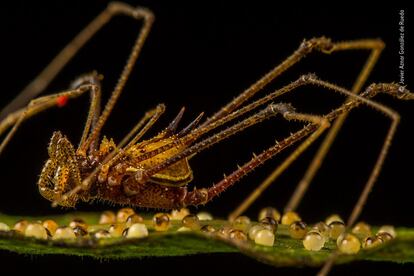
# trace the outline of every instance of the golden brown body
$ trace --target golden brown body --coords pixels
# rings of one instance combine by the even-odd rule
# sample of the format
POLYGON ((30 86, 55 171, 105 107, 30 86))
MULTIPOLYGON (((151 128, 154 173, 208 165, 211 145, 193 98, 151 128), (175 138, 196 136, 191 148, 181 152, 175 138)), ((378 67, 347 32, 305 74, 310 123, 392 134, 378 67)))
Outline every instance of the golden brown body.
MULTIPOLYGON (((141 160, 147 152, 151 152, 170 143, 176 142, 176 138, 173 136, 168 138, 164 138, 157 141, 144 141, 132 147, 126 153, 124 158, 110 168, 106 179, 101 179, 96 181, 97 189, 97 198, 104 199, 116 203, 133 205, 137 206, 153 208, 177 208, 183 206, 187 192, 187 188, 183 187, 192 180, 193 176, 187 157, 183 159, 150 177, 146 183, 138 183, 135 179, 134 175, 141 170, 143 171, 163 162, 181 151, 186 147, 180 144, 162 153, 147 159, 141 160)), ((105 138, 101 144, 101 150, 97 155, 102 156, 108 153, 105 150, 109 141, 105 138)))

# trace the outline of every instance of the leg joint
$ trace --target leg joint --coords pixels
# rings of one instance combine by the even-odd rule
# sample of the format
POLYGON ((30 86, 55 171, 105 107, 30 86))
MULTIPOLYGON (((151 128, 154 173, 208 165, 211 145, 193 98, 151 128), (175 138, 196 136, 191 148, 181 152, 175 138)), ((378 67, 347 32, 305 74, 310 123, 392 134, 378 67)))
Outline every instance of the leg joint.
POLYGON ((151 22, 154 21, 155 17, 152 11, 146 8, 142 7, 138 7, 134 8, 128 4, 121 2, 110 2, 108 6, 108 11, 112 14, 124 14, 132 17, 136 19, 144 19, 151 22))

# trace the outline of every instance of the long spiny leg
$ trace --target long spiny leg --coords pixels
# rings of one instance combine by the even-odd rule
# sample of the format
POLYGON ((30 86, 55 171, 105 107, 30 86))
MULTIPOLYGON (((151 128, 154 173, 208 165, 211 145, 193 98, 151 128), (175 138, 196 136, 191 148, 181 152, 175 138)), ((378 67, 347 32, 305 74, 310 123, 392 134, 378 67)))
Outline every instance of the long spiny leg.
MULTIPOLYGON (((320 86, 329 90, 349 96, 352 100, 344 104, 340 109, 342 108, 341 114, 337 116, 337 112, 327 116, 331 121, 336 118, 341 116, 346 113, 343 108, 349 109, 354 107, 356 102, 362 102, 384 113, 388 114, 387 111, 383 110, 383 106, 365 98, 366 97, 372 97, 376 91, 369 88, 363 95, 363 97, 356 95, 351 92, 330 83, 316 79, 316 76, 308 75, 304 77, 307 84, 320 86)), ((290 156, 267 177, 230 215, 230 218, 235 218, 241 214, 250 206, 254 203, 257 199, 281 174, 297 157, 296 150, 291 154, 295 156, 294 159, 290 156)), ((295 208, 303 197, 308 187, 309 186, 304 187, 299 184, 298 188, 296 188, 288 204, 287 210, 294 210, 295 208)))
POLYGON ((352 90, 356 93, 361 89, 377 60, 384 47, 384 43, 378 39, 364 39, 351 41, 333 42, 328 38, 324 37, 320 37, 303 41, 297 50, 287 58, 280 64, 274 68, 243 92, 222 108, 211 117, 206 120, 202 125, 203 126, 207 125, 225 116, 235 110, 259 91, 263 89, 267 84, 304 58, 308 54, 315 51, 315 50, 326 54, 330 54, 337 51, 360 50, 369 50, 371 53, 357 79, 352 90))
MULTIPOLYGON (((361 213, 371 191, 378 177, 389 149, 392 140, 395 134, 400 117, 396 112, 390 110, 385 114, 393 119, 392 123, 388 131, 379 155, 372 171, 367 182, 356 203, 353 208, 352 212, 347 221, 346 230, 347 232, 352 227, 358 218, 361 213)), ((333 266, 337 257, 339 256, 339 252, 335 250, 328 259, 317 275, 320 276, 325 276, 329 273, 333 266)))
POLYGON ((190 146, 204 135, 209 132, 229 122, 234 120, 264 104, 268 103, 278 97, 286 93, 290 92, 299 87, 310 84, 311 83, 307 80, 312 77, 312 74, 308 74, 300 77, 296 80, 289 84, 245 106, 244 106, 237 110, 215 121, 203 126, 198 127, 189 133, 179 139, 153 150, 146 153, 137 158, 137 162, 145 160, 153 157, 172 148, 178 144, 190 146))
MULTIPOLYGON (((392 123, 388 131, 379 155, 374 166, 367 182, 356 203, 353 208, 352 212, 347 221, 346 228, 347 232, 354 224, 358 218, 361 213, 366 202, 368 198, 369 193, 371 192, 380 172, 387 154, 391 145, 392 140, 394 136, 400 119, 399 114, 389 108, 386 113, 384 109, 383 112, 392 119, 392 123)), ((336 259, 339 255, 337 251, 333 252, 317 275, 324 276, 328 274, 332 267, 336 259)))
MULTIPOLYGON (((286 120, 296 120, 311 123, 299 132, 296 133, 266 150, 259 155, 254 155, 252 159, 234 172, 216 184, 212 185, 210 188, 198 191, 198 190, 191 191, 186 199, 185 205, 193 205, 202 204, 212 199, 238 181, 245 175, 271 158, 284 149, 292 145, 307 135, 308 133, 313 132, 279 167, 278 174, 280 174, 310 145, 328 128, 330 124, 327 119, 321 116, 318 116, 296 112, 292 110, 285 110, 282 114, 286 120)), ((229 220, 233 220, 240 213, 238 209, 229 216, 229 220)), ((260 195, 262 191, 259 186, 252 194, 256 194, 260 195)), ((242 204, 239 208, 245 208, 242 204)), ((244 203, 250 205, 251 202, 244 203)))
MULTIPOLYGON (((345 89, 317 79, 311 75, 306 76, 307 82, 330 89, 354 98, 323 117, 330 122, 339 116, 348 112, 362 103, 373 107, 383 112, 388 112, 389 109, 373 101, 368 99, 374 97, 377 93, 381 92, 393 95, 397 98, 404 100, 414 100, 414 94, 405 89, 405 88, 395 84, 375 84, 370 86, 361 96, 352 94, 354 93, 345 89)), ((238 170, 221 182, 220 191, 224 191, 228 187, 232 185, 248 172, 260 165, 263 161, 268 159, 284 149, 310 134, 318 129, 318 125, 313 123, 306 126, 266 151, 260 155, 256 156, 241 169, 238 170)), ((157 166, 147 171, 147 177, 169 166, 182 159, 199 152, 205 149, 211 145, 229 136, 250 118, 226 129, 216 135, 210 137, 166 160, 157 166)), ((188 194, 188 198, 193 198, 186 204, 200 204, 205 203, 205 200, 209 200, 206 189, 192 191, 188 194)), ((219 190, 215 189, 216 193, 219 190)))
MULTIPOLYGON (((378 87, 382 88, 383 91, 387 91, 389 90, 388 86, 396 88, 394 84, 388 84, 376 86, 371 86, 367 89, 365 93, 360 96, 356 95, 349 91, 345 89, 324 81, 314 78, 310 78, 310 82, 314 84, 328 89, 331 91, 337 92, 348 96, 367 105, 372 107, 377 110, 383 113, 389 117, 394 121, 399 121, 394 116, 395 112, 386 107, 366 98, 374 97, 374 93, 382 92, 378 87)), ((285 209, 288 210, 295 210, 300 203, 310 184, 308 181, 305 186, 303 183, 305 182, 300 182, 296 188, 285 209)), ((353 100, 349 100, 342 106, 352 105, 353 100)), ((340 118, 340 116, 337 117, 340 118)))
MULTIPOLYGON (((362 103, 368 105, 393 118, 393 122, 386 138, 385 143, 373 171, 358 200, 348 221, 347 230, 351 227, 361 212, 369 193, 372 189, 382 165, 396 127, 398 123, 398 114, 388 108, 368 99, 373 97, 380 92, 390 94, 400 99, 407 100, 414 100, 414 94, 405 89, 405 88, 395 84, 372 84, 361 96, 355 95, 350 91, 328 83, 313 78, 314 83, 336 91, 354 98, 326 115, 323 118, 331 122, 339 116, 348 112, 362 103)), ((318 125, 313 123, 306 126, 262 153, 254 157, 248 162, 230 175, 226 177, 218 183, 207 189, 194 190, 188 194, 184 205, 191 205, 204 204, 225 190, 261 164, 286 148, 309 134, 316 135, 318 125)), ((334 253, 324 268, 321 275, 325 275, 329 270, 335 260, 337 253, 334 253)))
POLYGON ((316 131, 311 135, 294 150, 272 173, 269 178, 256 188, 254 190, 235 210, 231 212, 229 216, 229 220, 232 221, 245 211, 249 206, 254 203, 257 199, 274 181, 317 139, 330 125, 329 121, 325 118, 321 116, 318 116, 293 112, 284 114, 285 119, 289 120, 294 120, 308 122, 319 125, 316 131))
POLYGON ((277 97, 282 95, 290 91, 307 83, 306 80, 306 76, 302 76, 295 81, 276 91, 259 99, 254 102, 239 109, 227 115, 216 121, 204 126, 196 128, 178 139, 161 147, 148 152, 142 155, 136 159, 137 162, 145 160, 153 157, 174 147, 174 146, 181 145, 191 146, 195 142, 202 136, 211 131, 255 109, 260 106, 264 105, 277 97))
MULTIPOLYGON (((91 72, 93 73, 86 74, 78 78, 72 83, 71 87, 75 89, 84 85, 92 85, 90 101, 90 106, 87 118, 78 147, 83 144, 89 133, 96 123, 99 116, 100 111, 101 99, 101 86, 100 81, 102 76, 99 75, 95 72, 91 72)), ((97 143, 92 144, 92 149, 95 149, 97 147, 97 143)), ((79 151, 78 154, 82 154, 79 151)))
POLYGON ((154 19, 152 12, 144 8, 135 8, 126 4, 117 2, 113 2, 108 6, 108 10, 113 14, 124 14, 133 17, 133 18, 143 20, 143 24, 126 63, 115 87, 95 126, 91 132, 90 136, 86 139, 85 143, 81 146, 81 150, 85 150, 97 139, 102 128, 109 116, 123 90, 124 87, 130 75, 142 49, 146 39, 151 29, 154 19))
MULTIPOLYGON (((288 167, 296 158, 291 159, 290 155, 286 160, 273 171, 253 192, 229 215, 230 218, 234 218, 240 215, 249 208, 266 189, 281 175, 283 171, 287 169, 288 167)), ((311 74, 307 74, 298 79, 302 81, 301 85, 313 85, 326 87, 327 82, 320 81, 321 83, 316 82, 316 77, 311 74), (320 84, 323 83, 324 85, 320 84)), ((297 188, 296 191, 289 202, 298 202, 303 196, 306 190, 301 186, 297 186, 303 188, 301 189, 297 188)), ((360 99, 360 97, 356 97, 352 94, 347 91, 346 93, 341 93, 347 95, 351 98, 360 99)), ((292 155, 296 156, 298 152, 294 151, 292 155)), ((294 92, 290 88, 287 92, 294 92)), ((343 90, 339 91, 334 89, 334 91, 340 92, 343 90)), ((347 113, 343 113, 340 117, 347 113)), ((285 208, 291 210, 293 208, 285 208)), ((306 149, 305 147, 302 151, 306 149)))
POLYGON ((177 162, 182 159, 193 155, 200 152, 205 149, 245 129, 263 121, 264 120, 272 117, 279 113, 283 114, 287 112, 286 110, 291 111, 292 109, 290 105, 284 104, 270 104, 264 109, 238 123, 235 124, 201 141, 177 154, 161 163, 141 172, 137 174, 135 179, 137 183, 144 183, 153 175, 177 162))
MULTIPOLYGON (((383 146, 368 180, 347 222, 347 229, 349 229, 355 222, 359 216, 367 200, 369 194, 373 187, 380 172, 389 149, 399 121, 399 117, 398 113, 383 105, 370 100, 369 98, 373 97, 380 92, 390 94, 400 99, 407 100, 414 100, 414 94, 402 87, 395 84, 372 84, 361 96, 355 95, 352 92, 327 82, 319 80, 315 78, 308 78, 309 82, 312 84, 327 88, 333 91, 344 94, 353 99, 348 101, 337 109, 325 116, 325 118, 331 121, 344 114, 356 107, 361 103, 368 105, 381 112, 392 119, 392 123, 385 139, 383 146)), ((338 254, 334 252, 321 271, 319 275, 326 275, 331 268, 338 254)), ((292 197, 292 202, 299 202, 305 191, 296 191, 292 197)), ((218 191, 225 191, 229 177, 226 182, 224 179, 221 183, 223 187, 218 191)), ((236 181, 247 172, 238 172, 240 175, 234 174, 236 181)), ((201 198, 203 193, 195 191, 193 197, 201 198)), ((248 169, 254 164, 254 159, 250 163, 243 167, 248 169)), ((299 132, 293 135, 293 136, 297 135, 299 132)))
MULTIPOLYGON (((273 69, 233 100, 207 120, 191 133, 188 137, 191 143, 192 142, 207 132, 231 120, 233 115, 236 117, 244 113, 244 108, 237 110, 242 112, 233 114, 231 113, 235 110, 274 79, 292 66, 297 63, 308 54, 316 50, 328 54, 338 51, 355 50, 370 50, 371 53, 358 78, 354 86, 353 91, 358 91, 365 81, 375 64, 381 52, 384 47, 384 43, 378 39, 367 39, 351 41, 347 41, 334 43, 329 39, 324 37, 320 37, 304 41, 297 50, 279 65, 273 69)), ((157 154, 165 149, 159 148, 152 153, 148 153, 148 157, 151 154, 157 154)), ((174 145, 165 145, 166 150, 174 145)), ((291 85, 295 86, 295 81, 291 85)), ((146 156, 141 157, 146 159, 146 156)), ((282 90, 280 94, 284 93, 282 90)))
MULTIPOLYGON (((361 40, 333 43, 328 39, 324 37, 304 41, 301 45, 293 54, 245 91, 218 112, 181 140, 188 144, 195 142, 199 137, 212 130, 232 120, 253 109, 264 102, 253 103, 232 113, 231 112, 250 98, 267 84, 282 73, 299 61, 309 53, 316 50, 326 53, 330 53, 338 51, 364 49, 371 50, 371 54, 360 76, 367 76, 371 70, 382 49, 384 46, 382 41, 374 39, 361 40)), ((279 91, 265 97, 262 101, 267 101, 271 98, 274 98, 284 93, 301 85, 301 80, 299 79, 279 91)), ((141 156, 142 160, 150 158, 171 148, 176 145, 172 143, 147 153, 141 156)))
POLYGON ((9 114, 23 107, 32 99, 33 99, 43 91, 64 67, 76 54, 101 28, 108 23, 113 16, 123 14, 140 20, 144 16, 150 22, 145 24, 146 31, 144 32, 148 33, 153 17, 152 13, 146 9, 134 8, 124 3, 117 2, 113 2, 86 26, 82 31, 69 42, 47 66, 37 75, 35 79, 26 86, 7 106, 3 108, 0 114, 0 120, 2 120, 9 114))
MULTIPOLYGON (((250 98, 267 84, 303 58, 306 54, 311 52, 315 49, 325 53, 330 53, 337 51, 365 49, 370 50, 370 54, 365 64, 359 74, 352 88, 352 92, 358 94, 376 63, 384 47, 384 43, 380 40, 376 39, 349 41, 333 43, 328 39, 322 37, 304 41, 301 45, 294 53, 278 66, 271 71, 224 107, 205 122, 202 126, 211 124, 228 114, 250 98)), ((313 177, 316 173, 347 116, 345 112, 336 120, 334 124, 311 163, 305 175, 298 188, 302 190, 308 186, 313 177)), ((280 167, 277 167, 263 183, 258 187, 265 187, 269 186, 279 173, 280 167)), ((250 202, 254 202, 253 196, 259 197, 259 192, 251 194, 250 202)), ((251 204, 244 202, 244 210, 251 204)), ((241 209, 236 212, 243 212, 241 209)), ((231 214, 236 216, 236 213, 231 214)))
MULTIPOLYGON (((346 232, 350 229, 359 217, 367 201, 370 192, 371 192, 383 166, 385 159, 387 155, 397 128, 400 118, 399 114, 393 110, 381 104, 366 100, 365 103, 389 117, 392 121, 379 154, 369 177, 347 221, 346 228, 346 232)), ((383 92, 391 94, 402 99, 414 99, 414 95, 406 90, 402 87, 399 87, 393 84, 381 84, 377 85, 371 85, 367 90, 372 96, 379 92, 383 92)), ((330 257, 317 275, 327 275, 331 269, 339 253, 334 252, 330 257)), ((317 80, 315 81, 320 84, 336 90, 338 88, 331 84, 324 84, 317 80)))
MULTIPOLYGON (((316 174, 318 170, 322 164, 326 156, 338 133, 341 128, 347 117, 347 113, 344 113, 336 119, 310 164, 302 179, 300 181, 297 190, 306 190, 312 180, 316 174)), ((362 88, 378 60, 381 53, 384 47, 384 43, 378 40, 374 43, 371 42, 372 49, 370 54, 365 64, 359 74, 352 88, 352 93, 357 94, 361 91, 362 88)), ((297 207, 298 202, 289 202, 284 211, 290 211, 297 207)), ((348 44, 344 44, 338 48, 342 50, 348 49, 348 44)), ((348 97, 348 101, 349 99, 352 97, 348 97)))
MULTIPOLYGON (((69 99, 78 97, 84 93, 90 91, 92 100, 91 103, 90 110, 94 108, 96 102, 96 98, 99 98, 100 88, 97 84, 85 84, 75 89, 59 93, 46 96, 31 100, 27 107, 21 109, 14 112, 10 114, 0 122, 0 135, 2 135, 8 128, 12 127, 11 129, 3 140, 0 145, 0 154, 1 154, 16 132, 19 127, 24 121, 33 116, 45 110, 56 106, 60 106, 69 99)), ((94 114, 91 110, 88 114, 94 114)), ((90 117, 92 115, 88 115, 88 122, 90 117)))
MULTIPOLYGON (((347 41, 334 43, 329 39, 324 37, 320 37, 304 41, 297 50, 284 61, 273 69, 224 107, 203 123, 187 137, 188 143, 192 143, 205 133, 233 119, 231 115, 239 116, 245 113, 243 110, 252 110, 242 108, 239 113, 231 114, 235 110, 274 79, 292 66, 297 63, 308 54, 316 50, 328 54, 338 51, 357 50, 370 50, 371 52, 367 61, 354 84, 353 90, 356 94, 365 82, 384 47, 384 43, 378 39, 367 39, 351 41, 347 41)), ((152 157, 174 146, 174 144, 170 144, 141 156, 143 159, 152 157)), ((340 129, 339 121, 335 125, 336 132, 340 129)), ((329 131, 330 135, 334 134, 334 131, 329 131)), ((291 85, 295 85, 294 81, 291 85)), ((346 118, 341 118, 342 121, 346 118)), ((284 93, 282 90, 280 94, 284 93)))

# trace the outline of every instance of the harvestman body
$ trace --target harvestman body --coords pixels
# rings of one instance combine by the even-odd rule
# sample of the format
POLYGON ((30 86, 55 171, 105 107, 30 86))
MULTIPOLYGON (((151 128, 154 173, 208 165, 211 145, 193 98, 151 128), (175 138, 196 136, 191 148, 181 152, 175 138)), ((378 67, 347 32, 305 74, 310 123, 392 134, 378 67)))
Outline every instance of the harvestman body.
MULTIPOLYGON (((403 100, 414 100, 414 94, 398 84, 372 84, 361 93, 362 89, 384 46, 383 41, 376 39, 368 39, 333 43, 330 39, 323 37, 305 40, 294 53, 216 113, 201 123, 202 113, 184 129, 177 131, 178 124, 184 113, 183 108, 168 127, 149 140, 141 140, 146 131, 152 127, 165 110, 165 106, 161 104, 147 112, 123 140, 116 145, 111 139, 100 139, 102 129, 124 87, 149 33, 154 20, 153 14, 145 8, 135 8, 123 3, 113 2, 59 53, 55 58, 1 113, 0 134, 12 127, 0 145, 0 154, 22 122, 32 116, 51 107, 64 105, 68 100, 86 93, 90 94, 91 102, 85 127, 78 148, 74 146, 60 131, 53 134, 48 149, 49 158, 43 168, 38 184, 40 193, 55 205, 74 206, 78 200, 88 201, 97 198, 117 203, 142 207, 161 208, 179 208, 184 206, 205 204, 238 181, 245 175, 291 145, 303 140, 291 155, 260 185, 256 188, 230 216, 231 220, 245 211, 260 195, 294 160, 334 122, 326 138, 302 180, 297 187, 285 210, 296 209, 340 128, 350 110, 362 104, 368 105, 390 117, 392 122, 374 168, 347 223, 348 228, 355 223, 379 174, 399 121, 399 114, 387 107, 370 99, 379 93, 386 93, 403 100), (78 78, 67 91, 35 99, 85 43, 115 15, 126 15, 144 22, 125 66, 109 100, 101 112, 101 92, 100 77, 96 72, 78 78), (188 190, 187 185, 192 179, 192 172, 188 162, 189 158, 210 146, 241 131, 277 115, 287 120, 297 120, 306 123, 303 128, 259 154, 219 182, 207 188, 188 190), (328 54, 346 50, 369 50, 370 54, 351 91, 322 80, 311 74, 301 76, 295 81, 249 104, 244 104, 270 82, 310 53, 317 51, 328 54), (326 90, 337 92, 348 97, 347 102, 325 115, 317 116, 298 112, 289 104, 272 102, 279 96, 306 85, 314 85, 326 90), (245 114, 265 105, 266 107, 247 118, 205 138, 201 137, 245 114), (30 101, 26 107, 20 107, 30 101)), ((326 274, 334 262, 334 256, 325 265, 320 274, 326 274)))

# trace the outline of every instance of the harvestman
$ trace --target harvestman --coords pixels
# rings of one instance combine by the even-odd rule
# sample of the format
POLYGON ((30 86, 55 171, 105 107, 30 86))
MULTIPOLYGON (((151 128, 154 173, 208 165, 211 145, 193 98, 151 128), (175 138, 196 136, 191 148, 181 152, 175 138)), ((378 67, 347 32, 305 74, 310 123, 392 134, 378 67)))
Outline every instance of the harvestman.
MULTIPOLYGON (((360 93, 384 46, 383 41, 376 39, 368 39, 340 42, 332 42, 329 38, 321 37, 303 41, 296 51, 212 116, 201 123, 202 114, 180 132, 176 129, 185 109, 182 109, 168 127, 149 140, 141 140, 146 131, 152 127, 165 110, 165 106, 161 104, 147 112, 123 140, 117 145, 111 140, 105 138, 99 143, 101 130, 123 90, 152 26, 154 19, 152 12, 144 8, 135 8, 123 3, 113 2, 75 37, 51 62, 1 113, 0 134, 11 128, 0 146, 0 155, 23 121, 40 112, 55 106, 63 106, 68 100, 89 92, 91 101, 84 130, 77 149, 61 132, 54 132, 48 148, 49 159, 44 166, 38 184, 40 193, 55 205, 74 206, 78 200, 88 201, 94 197, 118 203, 144 207, 163 208, 177 208, 189 205, 205 204, 239 180, 245 175, 284 149, 305 138, 292 154, 229 215, 231 220, 245 211, 260 195, 292 162, 334 122, 323 143, 287 205, 285 211, 296 209, 350 110, 362 104, 368 105, 390 117, 392 122, 372 172, 347 222, 348 229, 355 223, 379 174, 400 118, 397 112, 370 99, 379 93, 386 93, 403 100, 414 100, 414 95, 404 87, 391 83, 372 84, 360 93), (105 107, 101 112, 101 94, 100 75, 93 73, 84 75, 77 79, 67 91, 36 98, 86 42, 115 15, 126 15, 144 22, 118 81, 105 107), (287 120, 295 120, 307 123, 303 128, 259 154, 217 183, 207 188, 188 190, 186 186, 192 179, 192 172, 188 162, 189 158, 210 146, 243 130, 278 114, 287 120), (347 50, 369 50, 370 54, 351 90, 346 89, 322 80, 311 74, 301 76, 295 81, 249 104, 244 105, 249 99, 269 83, 307 55, 317 51, 327 54, 347 50), (311 85, 348 96, 347 102, 327 114, 319 116, 297 112, 290 104, 271 102, 278 97, 306 85, 311 85), (265 104, 266 107, 241 121, 205 138, 200 137, 265 104), (27 107, 21 107, 28 102, 27 107)), ((327 274, 334 261, 337 253, 333 253, 319 274, 327 274)))

